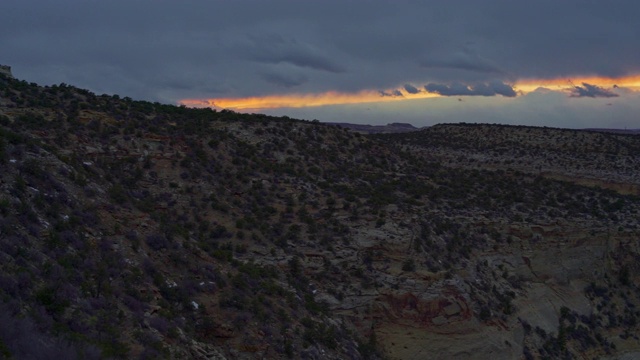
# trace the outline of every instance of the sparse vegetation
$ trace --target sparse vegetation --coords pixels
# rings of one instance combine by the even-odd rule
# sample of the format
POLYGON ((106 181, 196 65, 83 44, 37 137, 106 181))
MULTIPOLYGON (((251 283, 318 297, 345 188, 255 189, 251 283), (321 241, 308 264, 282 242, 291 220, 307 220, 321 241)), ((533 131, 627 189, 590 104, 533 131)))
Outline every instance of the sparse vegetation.
MULTIPOLYGON (((0 357, 37 357, 44 349, 23 347, 29 342, 53 344, 49 354, 62 358, 193 358, 202 353, 271 358, 379 358, 405 353, 395 339, 409 328, 420 332, 433 345, 441 325, 463 337, 481 333, 464 331, 472 318, 483 327, 525 332, 522 345, 505 336, 504 352, 520 348, 525 358, 555 358, 615 354, 619 345, 632 348, 638 328, 638 216, 639 136, 543 128, 467 124, 443 125, 410 133, 363 136, 338 127, 280 117, 180 107, 91 93, 65 84, 45 87, 0 77, 0 321, 17 329, 0 331, 0 357), (541 298, 560 303, 544 311, 544 322, 524 311, 534 285, 541 298), (579 302, 558 299, 557 294, 576 294, 574 284, 588 283, 579 302), (589 303, 591 312, 569 306, 575 303, 589 303)), ((418 339, 412 354, 419 354, 422 345, 418 339)))

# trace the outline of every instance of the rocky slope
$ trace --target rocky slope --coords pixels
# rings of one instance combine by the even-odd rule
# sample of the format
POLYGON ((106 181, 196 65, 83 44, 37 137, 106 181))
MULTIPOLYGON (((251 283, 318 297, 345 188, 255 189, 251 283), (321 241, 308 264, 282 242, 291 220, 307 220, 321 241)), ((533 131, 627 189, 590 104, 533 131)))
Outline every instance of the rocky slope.
POLYGON ((14 326, 0 330, 0 352, 16 358, 46 354, 69 358, 302 358, 477 359, 622 357, 640 352, 637 335, 640 299, 638 287, 638 198, 624 186, 637 187, 638 137, 564 130, 476 125, 444 125, 405 134, 370 137, 315 122, 178 107, 95 94, 66 85, 48 87, 0 77, 0 278, 1 318, 14 326), (25 347, 35 339, 43 346, 25 347))
POLYGON ((326 124, 338 126, 349 129, 354 132, 365 134, 379 134, 398 133, 402 133, 416 131, 420 129, 410 124, 402 123, 391 123, 384 125, 365 125, 361 124, 341 123, 326 123, 326 124))

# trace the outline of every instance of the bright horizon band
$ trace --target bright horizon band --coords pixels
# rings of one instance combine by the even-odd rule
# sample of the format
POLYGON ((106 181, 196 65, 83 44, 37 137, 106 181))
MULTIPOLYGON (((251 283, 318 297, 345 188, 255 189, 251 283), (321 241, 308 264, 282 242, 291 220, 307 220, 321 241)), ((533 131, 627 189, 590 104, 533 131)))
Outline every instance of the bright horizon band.
MULTIPOLYGON (((398 89, 391 89, 383 91, 367 90, 351 93, 332 91, 317 93, 298 93, 232 98, 222 98, 186 99, 178 101, 182 105, 193 107, 209 107, 219 109, 226 109, 244 112, 257 111, 268 109, 315 107, 329 105, 338 105, 385 102, 441 97, 444 95, 428 92, 422 88, 416 93, 409 93, 399 85, 398 89)), ((580 86, 584 83, 610 89, 616 86, 625 88, 632 91, 640 91, 640 75, 618 78, 592 77, 545 79, 522 79, 511 85, 518 94, 527 94, 539 88, 546 88, 557 91, 570 91, 576 86, 580 86)))

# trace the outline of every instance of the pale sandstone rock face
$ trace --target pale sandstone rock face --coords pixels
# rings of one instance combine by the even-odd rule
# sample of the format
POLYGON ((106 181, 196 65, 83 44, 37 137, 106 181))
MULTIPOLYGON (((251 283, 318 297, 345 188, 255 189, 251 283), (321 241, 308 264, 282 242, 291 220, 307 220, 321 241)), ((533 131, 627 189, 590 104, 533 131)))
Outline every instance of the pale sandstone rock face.
MULTIPOLYGON (((497 320, 484 323, 478 320, 472 309, 473 303, 468 297, 469 287, 464 283, 474 279, 455 276, 452 280, 428 280, 424 278, 410 279, 398 283, 399 289, 394 291, 380 290, 378 297, 361 297, 361 307, 369 305, 377 338, 394 358, 401 359, 417 358, 452 359, 513 359, 522 354, 523 340, 523 330, 519 318, 550 333, 557 331, 560 309, 564 306, 584 315, 591 315, 592 305, 584 293, 585 286, 603 273, 605 265, 604 255, 606 246, 599 237, 583 238, 582 229, 561 228, 550 226, 544 231, 545 238, 532 244, 528 241, 514 242, 504 254, 488 254, 484 258, 481 254, 476 260, 507 264, 511 273, 524 279, 523 291, 514 301, 515 312, 507 321, 497 320)), ((380 232, 373 231, 372 235, 381 236, 380 232)), ((541 228, 535 228, 531 232, 540 232, 541 228)), ((521 235, 523 231, 512 231, 521 235)))

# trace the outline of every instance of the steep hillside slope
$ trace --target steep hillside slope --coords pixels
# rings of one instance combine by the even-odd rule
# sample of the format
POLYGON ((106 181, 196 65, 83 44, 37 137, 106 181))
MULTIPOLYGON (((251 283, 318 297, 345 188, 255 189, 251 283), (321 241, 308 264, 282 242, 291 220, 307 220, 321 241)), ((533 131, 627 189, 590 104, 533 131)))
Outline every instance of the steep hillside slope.
MULTIPOLYGON (((476 128, 451 126, 395 136, 369 137, 315 122, 176 107, 92 93, 66 85, 45 87, 0 77, 0 279, 1 317, 16 325, 12 333, 2 329, 0 349, 4 354, 57 353, 66 358, 323 358, 490 358, 599 356, 640 352, 637 337, 640 296, 637 285, 638 197, 561 181, 524 167, 505 169, 488 162, 467 166, 464 156, 448 157, 450 148, 466 149, 464 155, 492 157, 492 149, 472 148, 464 135, 476 128), (42 348, 26 348, 33 338, 41 339, 42 348)), ((634 138, 608 134, 628 156, 627 163, 636 164, 634 138)), ((603 180, 629 182, 635 174, 612 170, 603 180)), ((488 131, 505 131, 504 138, 518 137, 520 128, 487 127, 488 131)), ((545 129, 555 136, 574 136, 572 131, 545 129)), ((586 138, 583 148, 602 148, 586 138)), ((540 154, 557 150, 544 142, 540 154)), ((534 153, 531 161, 544 161, 534 153)))
POLYGON ((580 130, 557 129, 542 127, 508 126, 481 124, 441 124, 415 133, 382 135, 385 141, 395 141, 431 159, 455 167, 470 169, 490 169, 515 170, 548 178, 564 180, 588 186, 598 186, 610 189, 626 194, 640 195, 640 138, 638 134, 580 130))

